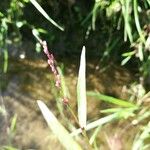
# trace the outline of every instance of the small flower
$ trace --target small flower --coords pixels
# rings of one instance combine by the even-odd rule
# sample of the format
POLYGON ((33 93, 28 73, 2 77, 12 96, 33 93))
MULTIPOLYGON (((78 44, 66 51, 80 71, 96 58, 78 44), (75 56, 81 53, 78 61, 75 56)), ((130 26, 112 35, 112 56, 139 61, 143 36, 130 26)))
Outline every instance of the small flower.
POLYGON ((63 99, 63 103, 66 105, 67 105, 69 101, 68 98, 64 97, 63 99))

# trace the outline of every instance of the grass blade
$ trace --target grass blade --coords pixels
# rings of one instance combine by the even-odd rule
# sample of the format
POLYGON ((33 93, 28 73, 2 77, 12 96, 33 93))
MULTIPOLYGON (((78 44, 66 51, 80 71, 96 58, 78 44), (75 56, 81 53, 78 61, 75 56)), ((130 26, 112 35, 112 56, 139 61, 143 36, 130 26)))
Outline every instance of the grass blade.
POLYGON ((85 65, 86 61, 85 63, 85 47, 83 46, 82 52, 81 54, 80 65, 78 77, 77 88, 77 93, 78 109, 78 115, 79 123, 81 127, 86 127, 87 111, 86 93, 86 81, 85 77, 86 79, 85 74, 86 70, 85 65))
POLYGON ((142 128, 144 128, 142 133, 140 134, 139 132, 135 138, 133 145, 132 150, 143 150, 143 149, 145 146, 145 140, 149 138, 150 136, 149 137, 150 131, 150 123, 148 123, 148 125, 144 127, 142 128))
POLYGON ((38 100, 37 102, 40 109, 44 117, 44 118, 54 134, 56 135, 59 140, 66 149, 67 150, 82 150, 79 144, 74 141, 72 137, 71 137, 69 133, 61 124, 54 115, 42 101, 38 100))
POLYGON ((15 114, 12 119, 11 124, 10 131, 11 133, 15 132, 17 120, 17 114, 15 114))
POLYGON ((145 43, 145 39, 142 33, 141 26, 140 25, 138 13, 138 9, 137 0, 135 0, 133 1, 134 7, 134 17, 137 30, 139 34, 140 38, 143 43, 145 43))
POLYGON ((102 126, 98 126, 100 127, 97 127, 91 137, 89 143, 90 141, 91 146, 93 144, 102 126))
POLYGON ((6 73, 8 69, 8 51, 5 47, 4 54, 4 65, 3 72, 6 73))
POLYGON ((3 149, 1 150, 19 150, 11 146, 5 146, 1 148, 3 149))
MULTIPOLYGON (((105 117, 99 119, 93 122, 88 124, 85 128, 86 131, 90 130, 98 126, 104 125, 105 124, 116 119, 117 117, 118 119, 118 114, 116 113, 109 115, 105 117)), ((71 135, 71 136, 75 136, 81 133, 82 131, 81 127, 80 129, 78 129, 72 132, 71 135)))
MULTIPOLYGON (((86 131, 90 130, 98 126, 101 126, 112 121, 120 119, 126 119, 131 116, 134 116, 134 111, 137 109, 133 107, 134 108, 128 109, 130 108, 124 109, 123 109, 120 111, 114 113, 105 117, 99 119, 93 122, 88 124, 85 128, 86 131)), ((78 129, 74 131, 70 134, 73 136, 75 136, 81 133, 82 131, 82 129, 78 129)))
POLYGON ((121 0, 120 0, 122 7, 122 12, 124 20, 124 41, 127 41, 127 35, 129 38, 130 43, 134 42, 133 41, 133 38, 131 29, 130 20, 130 14, 129 7, 131 4, 131 0, 125 0, 127 1, 121 0))
POLYGON ((57 24, 54 20, 49 17, 49 16, 45 11, 39 4, 36 0, 30 0, 30 1, 42 15, 50 22, 56 27, 60 29, 62 31, 64 31, 64 28, 63 28, 57 24))
POLYGON ((110 96, 104 95, 97 92, 88 92, 88 94, 87 92, 88 96, 93 96, 103 101, 114 104, 124 107, 136 107, 136 105, 130 102, 120 99, 115 98, 110 96))

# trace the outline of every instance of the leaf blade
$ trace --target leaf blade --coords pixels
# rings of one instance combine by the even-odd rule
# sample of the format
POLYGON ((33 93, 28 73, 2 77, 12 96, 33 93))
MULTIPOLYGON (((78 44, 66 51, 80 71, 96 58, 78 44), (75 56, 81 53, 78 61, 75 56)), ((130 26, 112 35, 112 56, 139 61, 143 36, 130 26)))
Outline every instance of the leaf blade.
POLYGON ((51 18, 39 4, 36 0, 30 0, 30 1, 41 14, 50 22, 56 27, 60 29, 62 31, 64 31, 64 28, 59 25, 52 19, 51 18))
POLYGON ((78 76, 77 89, 77 95, 78 111, 78 117, 80 126, 85 128, 86 127, 87 113, 87 109, 86 94, 86 79, 85 74, 86 70, 85 65, 86 61, 85 63, 86 59, 85 61, 85 47, 83 46, 81 55, 80 64, 79 72, 78 76))
POLYGON ((65 126, 62 126, 60 122, 59 122, 55 116, 42 101, 38 100, 37 102, 40 109, 42 113, 44 118, 46 121, 48 125, 51 129, 52 131, 57 137, 64 147, 68 150, 81 150, 83 149, 79 146, 80 145, 76 143, 70 135, 68 131, 63 127, 65 126))
POLYGON ((136 107, 136 105, 130 102, 120 99, 105 95, 102 94, 98 92, 88 92, 86 93, 90 96, 93 96, 97 98, 106 102, 118 105, 124 107, 136 107))

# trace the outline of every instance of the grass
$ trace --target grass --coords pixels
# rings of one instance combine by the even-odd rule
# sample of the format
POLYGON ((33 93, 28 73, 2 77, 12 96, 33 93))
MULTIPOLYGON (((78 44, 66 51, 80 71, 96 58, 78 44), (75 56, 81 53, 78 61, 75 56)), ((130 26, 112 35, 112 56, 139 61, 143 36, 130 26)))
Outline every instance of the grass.
MULTIPOLYGON (((136 150, 149 149, 149 130, 150 126, 149 121, 150 113, 147 99, 149 98, 148 94, 144 95, 145 91, 143 88, 143 83, 135 86, 138 90, 137 91, 136 98, 132 99, 132 103, 130 100, 124 100, 106 95, 99 92, 86 92, 86 70, 85 47, 83 47, 81 54, 80 64, 76 90, 77 94, 76 102, 77 108, 77 112, 73 111, 69 100, 70 98, 68 88, 65 83, 65 78, 63 75, 62 71, 55 63, 51 55, 47 54, 50 67, 56 78, 57 89, 56 96, 56 100, 58 111, 64 119, 69 127, 69 129, 64 127, 53 113, 41 100, 37 101, 40 109, 48 125, 64 147, 67 149, 84 149, 86 146, 89 149, 96 149, 98 134, 103 130, 104 126, 116 122, 121 122, 126 123, 127 121, 128 126, 134 128, 136 126, 139 130, 139 131, 132 142, 131 149, 136 150), (107 104, 108 108, 100 111, 100 116, 94 120, 88 120, 88 114, 87 110, 89 106, 87 104, 87 96, 92 97, 100 101, 104 104, 107 104), (74 119, 74 124, 64 115, 64 107, 67 108, 74 119)), ((136 58, 137 65, 140 73, 139 78, 140 80, 140 76, 144 79, 149 76, 150 60, 149 51, 150 39, 148 30, 149 21, 148 16, 150 4, 149 0, 142 1, 134 0, 115 0, 111 1, 101 0, 96 0, 91 11, 87 17, 81 23, 86 29, 86 22, 88 26, 87 39, 90 35, 91 29, 97 32, 97 25, 104 27, 109 24, 108 28, 102 30, 107 30, 101 34, 104 40, 105 34, 109 28, 112 35, 115 32, 120 32, 119 37, 115 38, 110 36, 109 41, 105 40, 106 49, 104 49, 102 58, 107 57, 112 58, 113 51, 118 51, 119 56, 122 60, 122 66, 136 58), (123 44, 128 45, 125 49, 118 46, 123 44), (90 20, 91 23, 87 22, 90 20), (120 38, 124 37, 123 40, 120 38), (146 26, 148 29, 145 29, 146 26)), ((21 7, 25 6, 23 2, 30 3, 53 25, 64 32, 64 28, 54 21, 36 0, 24 0, 16 4, 16 0, 11 0, 10 7, 6 13, 0 12, 1 23, 0 36, 1 40, 0 43, 2 50, 4 60, 3 63, 3 72, 6 73, 8 66, 8 54, 7 47, 8 33, 10 25, 14 26, 16 29, 16 33, 20 34, 19 29, 25 24, 31 29, 33 34, 39 42, 37 45, 37 52, 39 52, 41 40, 40 39, 40 33, 48 33, 48 32, 32 25, 21 19, 23 13, 21 7)), ((11 142, 16 126, 17 118, 15 115, 11 122, 11 126, 9 127, 10 135, 10 140, 11 142)), ((4 149, 15 149, 10 145, 3 148, 4 149)), ((4 110, 0 106, 0 112, 4 114, 4 110)), ((42 40, 42 46, 46 49, 46 48, 42 40)), ((85 15, 79 14, 81 18, 85 15)), ((103 143, 99 142, 100 146, 103 143)), ((71 14, 70 16, 77 16, 71 14)), ((69 2, 68 5, 70 7, 69 2)))
MULTIPOLYGON (((143 123, 145 122, 149 122, 146 120, 150 117, 150 113, 147 106, 147 109, 143 104, 145 103, 139 103, 139 100, 132 102, 129 101, 116 98, 96 92, 86 92, 86 81, 85 68, 86 64, 85 59, 85 47, 83 47, 81 54, 80 64, 78 77, 77 88, 77 106, 78 112, 76 113, 72 111, 71 105, 68 100, 66 104, 68 109, 75 120, 76 123, 78 124, 79 128, 76 128, 75 124, 72 124, 72 131, 68 131, 59 121, 49 108, 41 101, 38 101, 38 104, 41 111, 48 125, 59 140, 62 145, 67 149, 83 149, 88 146, 88 149, 97 149, 97 137, 99 133, 103 130, 103 128, 106 124, 110 124, 114 122, 128 122, 128 127, 133 128, 137 125, 140 130, 139 133, 133 138, 135 138, 131 147, 134 150, 142 149, 146 147, 146 148, 150 145, 145 143, 145 139, 148 139, 149 135, 149 123, 147 124, 143 123), (87 115, 87 107, 91 107, 87 105, 86 98, 86 94, 91 97, 93 97, 102 101, 107 104, 114 104, 112 105, 108 105, 111 107, 103 110, 100 110, 100 113, 104 115, 104 116, 94 121, 87 120, 88 116, 87 115), (81 144, 82 142, 80 141, 85 141, 86 145, 81 144), (93 132, 92 128, 93 129, 96 128, 93 132), (89 134, 89 130, 90 132, 92 134, 89 134), (78 139, 76 142, 76 138, 78 139)), ((63 82, 63 93, 66 93, 66 86, 64 87, 65 82, 64 77, 62 78, 63 82)), ((141 98, 142 99, 146 98, 145 97, 145 96, 141 98)), ((63 97, 63 94, 59 95, 63 97)), ((110 144, 109 147, 111 146, 110 144)))

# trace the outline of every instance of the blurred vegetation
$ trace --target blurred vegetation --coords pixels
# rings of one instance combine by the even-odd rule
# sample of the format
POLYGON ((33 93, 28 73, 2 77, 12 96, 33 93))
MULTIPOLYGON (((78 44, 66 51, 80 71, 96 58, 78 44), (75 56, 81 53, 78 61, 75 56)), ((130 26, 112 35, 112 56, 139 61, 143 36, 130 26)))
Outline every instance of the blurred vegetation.
POLYGON ((87 49, 87 55, 95 57, 98 56, 99 61, 107 63, 110 60, 114 60, 114 62, 119 62, 123 65, 128 64, 132 64, 136 67, 135 71, 139 71, 141 76, 145 78, 149 76, 150 60, 149 54, 150 40, 149 34, 150 28, 150 1, 148 0, 143 1, 133 0, 97 0, 89 1, 81 0, 83 1, 69 0, 61 1, 48 0, 44 1, 40 0, 37 1, 33 0, 4 0, 0 7, 1 28, 0 33, 0 37, 1 57, 3 54, 4 66, 3 71, 6 72, 8 64, 8 57, 9 55, 7 49, 9 43, 17 44, 26 39, 30 40, 35 44, 37 52, 40 52, 40 46, 39 44, 32 35, 32 31, 38 33, 42 38, 46 40, 54 51, 56 53, 63 56, 74 55, 79 53, 79 49, 81 49, 82 45, 86 45, 87 49), (37 5, 37 2, 41 7, 40 9, 37 5), (41 11, 42 7, 45 12, 41 11))
MULTIPOLYGON (((86 50, 87 57, 93 58, 105 66, 109 66, 111 62, 120 64, 127 67, 130 70, 137 74, 137 83, 130 86, 131 97, 130 101, 135 103, 138 107, 123 109, 122 106, 131 104, 122 100, 96 93, 88 93, 108 103, 119 105, 119 108, 110 108, 101 112, 104 113, 111 113, 111 115, 105 116, 104 119, 109 122, 117 118, 125 119, 132 118, 130 126, 138 125, 142 121, 146 119, 150 116, 149 107, 144 105, 145 96, 147 96, 145 88, 148 92, 150 83, 150 0, 90 0, 84 0, 80 1, 72 0, 44 0, 2 0, 0 7, 0 73, 2 74, 6 73, 9 65, 9 58, 10 54, 9 47, 11 45, 21 46, 24 41, 29 41, 34 43, 36 52, 41 53, 41 46, 39 42, 40 39, 46 40, 51 48, 54 54, 66 58, 68 57, 79 56, 82 45, 86 45, 87 51, 86 50), (137 91, 139 94, 134 95, 137 91)), ((150 124, 146 122, 146 124, 139 125, 140 130, 137 134, 133 143, 133 150, 142 149, 146 146, 149 147, 149 144, 144 145, 145 140, 149 139, 149 128, 150 124)), ((98 123, 95 120, 94 124, 98 131, 100 130, 103 121, 101 117, 98 123)), ((16 117, 13 124, 10 128, 15 128, 16 117)), ((30 51, 33 58, 35 53, 30 51)), ((97 131, 95 131, 94 138, 96 138, 97 131)), ((79 107, 86 108, 83 105, 79 107)), ((82 118, 80 114, 77 115, 82 118)))

